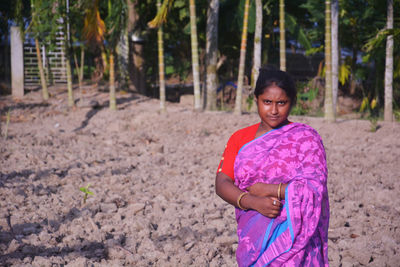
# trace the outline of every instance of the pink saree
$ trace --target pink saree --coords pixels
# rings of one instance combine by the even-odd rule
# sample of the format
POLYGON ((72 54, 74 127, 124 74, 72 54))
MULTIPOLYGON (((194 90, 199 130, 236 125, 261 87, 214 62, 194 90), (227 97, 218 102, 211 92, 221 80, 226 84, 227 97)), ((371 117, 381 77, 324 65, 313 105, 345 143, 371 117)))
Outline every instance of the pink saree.
POLYGON ((236 255, 238 266, 328 266, 328 241, 329 207, 327 188, 327 172, 325 152, 320 136, 314 129, 306 125, 298 123, 292 123, 266 133, 243 146, 236 157, 234 168, 235 178, 235 185, 244 191, 248 187, 259 182, 272 184, 289 183, 286 189, 283 205, 280 215, 274 219, 270 219, 253 210, 247 211, 236 209, 238 244, 236 255))

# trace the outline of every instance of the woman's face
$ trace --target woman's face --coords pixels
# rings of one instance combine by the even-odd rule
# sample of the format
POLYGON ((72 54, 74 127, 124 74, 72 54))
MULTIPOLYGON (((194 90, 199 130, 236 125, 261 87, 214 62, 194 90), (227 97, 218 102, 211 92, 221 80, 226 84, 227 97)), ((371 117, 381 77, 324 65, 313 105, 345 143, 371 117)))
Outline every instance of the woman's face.
POLYGON ((263 94, 259 95, 256 99, 258 110, 259 115, 261 119, 263 128, 267 131, 277 128, 281 126, 286 122, 289 115, 291 106, 290 99, 287 95, 285 91, 279 87, 273 85, 263 90, 263 94))

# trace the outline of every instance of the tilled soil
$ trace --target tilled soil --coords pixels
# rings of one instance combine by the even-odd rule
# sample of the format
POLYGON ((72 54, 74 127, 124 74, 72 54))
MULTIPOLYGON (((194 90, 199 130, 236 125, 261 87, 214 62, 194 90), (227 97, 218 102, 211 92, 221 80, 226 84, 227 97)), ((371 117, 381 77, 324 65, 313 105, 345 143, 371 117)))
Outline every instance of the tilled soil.
MULTIPOLYGON (((214 181, 217 165, 229 136, 238 129, 259 122, 258 115, 254 113, 237 116, 227 112, 192 112, 192 105, 168 103, 168 113, 159 114, 159 101, 134 94, 118 94, 118 111, 109 111, 107 93, 87 89, 84 101, 78 102, 78 108, 68 109, 64 92, 54 89, 52 98, 46 103, 41 102, 40 92, 31 92, 20 102, 8 96, 0 98, 1 123, 0 162, 0 265, 11 266, 236 266, 235 251, 237 244, 234 208, 215 195, 214 181), (84 193, 78 189, 88 185, 93 194, 83 203, 84 193), (6 130, 6 113, 11 107, 10 122, 6 130)), ((327 154, 329 174, 328 182, 331 211, 329 235, 329 257, 331 266, 398 266, 400 246, 400 123, 379 123, 378 131, 370 133, 370 121, 338 119, 336 123, 326 123, 322 118, 302 117, 291 117, 292 121, 307 123, 316 129, 323 138, 327 154)))

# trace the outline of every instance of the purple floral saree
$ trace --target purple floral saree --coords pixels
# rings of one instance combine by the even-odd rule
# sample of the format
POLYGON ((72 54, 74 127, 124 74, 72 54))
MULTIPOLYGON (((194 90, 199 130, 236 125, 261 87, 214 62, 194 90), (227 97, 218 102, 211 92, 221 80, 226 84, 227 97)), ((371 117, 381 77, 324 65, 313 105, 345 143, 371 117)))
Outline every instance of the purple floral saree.
POLYGON ((325 153, 321 138, 314 129, 306 125, 298 123, 292 123, 268 132, 243 146, 236 157, 234 168, 235 178, 235 185, 244 191, 248 187, 259 182, 271 184, 288 183, 285 194, 285 200, 280 215, 274 219, 270 219, 253 210, 245 210, 236 209, 238 244, 236 255, 239 266, 328 266, 328 240, 329 206, 327 188, 327 170, 325 153))

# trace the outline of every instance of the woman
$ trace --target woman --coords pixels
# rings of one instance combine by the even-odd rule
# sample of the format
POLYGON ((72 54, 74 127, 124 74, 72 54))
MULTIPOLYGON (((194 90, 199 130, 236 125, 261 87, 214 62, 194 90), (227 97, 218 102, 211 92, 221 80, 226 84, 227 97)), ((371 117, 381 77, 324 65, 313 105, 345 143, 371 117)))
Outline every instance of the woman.
POLYGON ((238 245, 236 256, 239 266, 328 266, 328 241, 329 207, 327 189, 327 170, 325 153, 321 138, 313 128, 304 124, 288 122, 289 111, 296 101, 296 90, 293 82, 289 75, 282 71, 261 69, 254 93, 261 122, 235 132, 229 139, 219 166, 216 178, 216 193, 223 199, 236 207, 238 245))

